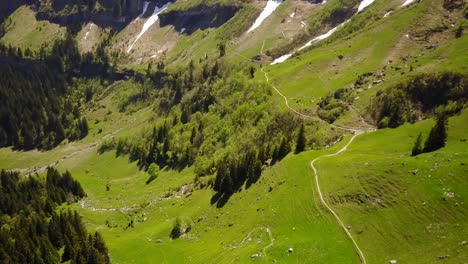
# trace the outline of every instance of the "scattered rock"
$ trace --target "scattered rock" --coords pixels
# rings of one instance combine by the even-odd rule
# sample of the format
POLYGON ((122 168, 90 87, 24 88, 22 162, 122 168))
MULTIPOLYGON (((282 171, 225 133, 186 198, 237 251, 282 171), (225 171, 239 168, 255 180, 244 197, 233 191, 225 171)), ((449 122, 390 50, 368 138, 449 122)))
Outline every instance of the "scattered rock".
POLYGON ((397 260, 390 260, 389 263, 392 264, 397 264, 397 260))
POLYGON ((161 244, 162 242, 163 244, 163 240, 161 239, 157 239, 156 242, 157 243, 161 244))
POLYGON ((468 244, 468 242, 467 241, 463 241, 459 244, 463 246, 468 244))
POLYGON ((252 260, 253 258, 257 258, 261 256, 257 253, 252 255, 251 256, 252 260))
POLYGON ((444 195, 448 198, 454 198, 455 196, 456 195, 452 192, 445 192, 444 195))
POLYGON ((445 255, 443 256, 439 256, 439 258, 440 260, 445 259, 447 259, 451 256, 449 255, 445 255))
POLYGON ((419 170, 417 169, 414 170, 410 172, 414 175, 418 174, 419 170))
POLYGON ((352 226, 350 225, 346 228, 348 229, 352 229, 352 226))
POLYGON ((269 190, 268 192, 272 192, 273 189, 270 185, 269 190))
POLYGON ((293 252, 293 248, 291 246, 288 250, 288 253, 292 253, 293 252))

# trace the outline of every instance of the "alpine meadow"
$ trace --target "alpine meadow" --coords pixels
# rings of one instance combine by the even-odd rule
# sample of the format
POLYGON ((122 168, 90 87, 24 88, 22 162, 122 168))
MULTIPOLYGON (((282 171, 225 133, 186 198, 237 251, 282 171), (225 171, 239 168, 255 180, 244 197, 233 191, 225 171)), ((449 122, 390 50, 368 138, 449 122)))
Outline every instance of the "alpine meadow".
POLYGON ((451 264, 468 264, 468 2, 464 0, 0 0, 0 263, 11 264, 204 263, 451 264))

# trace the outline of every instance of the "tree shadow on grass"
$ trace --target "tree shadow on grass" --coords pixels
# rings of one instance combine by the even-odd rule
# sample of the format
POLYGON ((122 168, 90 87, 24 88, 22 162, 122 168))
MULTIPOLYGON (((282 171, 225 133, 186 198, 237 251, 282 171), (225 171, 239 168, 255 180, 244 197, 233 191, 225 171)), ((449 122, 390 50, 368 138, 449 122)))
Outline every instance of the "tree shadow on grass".
POLYGON ((211 205, 217 204, 216 205, 217 208, 221 208, 224 207, 229 200, 232 195, 232 193, 226 193, 216 192, 212 197, 210 201, 211 205))

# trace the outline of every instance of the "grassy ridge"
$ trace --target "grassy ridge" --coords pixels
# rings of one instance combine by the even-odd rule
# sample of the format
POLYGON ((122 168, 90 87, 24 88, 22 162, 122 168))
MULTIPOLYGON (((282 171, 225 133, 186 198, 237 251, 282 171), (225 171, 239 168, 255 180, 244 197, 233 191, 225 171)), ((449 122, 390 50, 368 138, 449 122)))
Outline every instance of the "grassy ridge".
POLYGON ((42 45, 47 45, 54 42, 55 40, 64 36, 66 29, 55 24, 50 23, 47 21, 37 21, 34 13, 29 6, 21 6, 4 22, 6 26, 6 33, 0 40, 3 44, 8 45, 10 44, 15 47, 19 47, 23 49, 29 48, 33 51, 38 52, 42 45))
POLYGON ((358 138, 348 151, 337 158, 323 159, 318 165, 327 199, 352 228, 352 233, 355 234, 367 255, 370 263, 380 263, 393 259, 407 263, 438 263, 439 257, 450 256, 444 263, 462 263, 466 256, 466 249, 460 245, 468 227, 465 220, 468 212, 464 206, 468 199, 466 177, 468 170, 465 164, 468 159, 466 136, 466 125, 468 121, 468 113, 466 109, 461 115, 450 118, 449 125, 447 146, 437 152, 424 154, 417 157, 410 157, 411 147, 418 133, 422 132, 426 137, 434 122, 429 120, 410 125, 405 125, 397 129, 386 129, 358 138))

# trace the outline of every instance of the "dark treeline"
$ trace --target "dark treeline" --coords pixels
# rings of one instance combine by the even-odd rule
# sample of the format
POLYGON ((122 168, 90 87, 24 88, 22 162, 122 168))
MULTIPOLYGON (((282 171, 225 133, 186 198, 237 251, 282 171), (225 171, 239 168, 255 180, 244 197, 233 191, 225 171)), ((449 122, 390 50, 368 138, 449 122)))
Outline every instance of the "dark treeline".
POLYGON ((55 212, 56 206, 65 202, 74 202, 86 195, 79 183, 71 177, 69 171, 62 174, 49 167, 45 181, 33 176, 21 179, 19 173, 2 171, 0 173, 0 263, 58 263, 68 261, 72 263, 110 263, 107 248, 100 234, 96 233, 92 235, 87 233, 86 229, 78 213, 70 211, 55 212), (64 249, 63 254, 59 253, 60 249, 64 249))
POLYGON ((446 143, 447 137, 447 130, 446 126, 447 122, 447 116, 443 113, 439 113, 437 117, 435 126, 431 129, 429 135, 423 145, 422 140, 422 133, 419 134, 413 147, 412 151, 411 156, 416 156, 423 153, 433 152, 444 147, 446 143))
MULTIPOLYGON (((193 164, 198 180, 203 181, 203 177, 208 176, 212 181, 204 182, 204 186, 209 185, 221 194, 230 194, 239 190, 245 182, 248 186, 257 181, 264 166, 272 164, 286 156, 292 150, 291 146, 296 139, 294 135, 299 131, 300 120, 292 113, 282 111, 270 103, 271 91, 266 83, 254 81, 255 68, 244 67, 239 69, 231 68, 220 60, 201 60, 196 65, 192 62, 180 69, 166 69, 162 63, 148 68, 145 81, 140 91, 128 97, 121 107, 123 112, 130 104, 147 105, 146 102, 154 103, 156 112, 161 117, 154 126, 143 131, 138 135, 106 141, 100 147, 100 152, 115 149, 118 155, 128 154, 132 161, 138 161, 140 168, 147 169, 151 164, 174 169, 182 169, 193 164)), ((305 146, 307 142, 305 137, 301 137, 305 146)), ((301 142, 299 152, 305 149, 301 142)))
POLYGON ((406 122, 414 122, 422 116, 443 112, 443 114, 450 115, 455 113, 462 109, 468 98, 468 75, 459 73, 447 72, 433 74, 422 74, 412 77, 410 81, 398 85, 377 94, 374 104, 370 108, 373 118, 377 121, 379 128, 383 128, 388 127, 392 128, 397 127, 406 122))
POLYGON ((88 134, 88 125, 86 119, 80 117, 79 107, 71 99, 66 97, 67 91, 67 86, 65 78, 43 63, 5 55, 7 51, 0 49, 0 147, 13 146, 19 149, 31 149, 36 147, 42 149, 49 149, 59 144, 62 140, 67 138, 71 140, 80 139, 88 134))
POLYGON ((0 147, 13 146, 18 149, 28 150, 33 148, 44 149, 50 149, 56 146, 65 139, 73 141, 85 137, 88 133, 88 124, 86 119, 81 117, 79 108, 80 98, 75 98, 71 96, 74 79, 71 77, 84 78, 98 77, 103 80, 110 76, 109 59, 104 50, 110 39, 105 39, 98 47, 95 53, 80 54, 75 39, 69 34, 63 39, 57 40, 48 52, 43 46, 37 54, 28 49, 24 51, 19 48, 0 46, 0 147))

